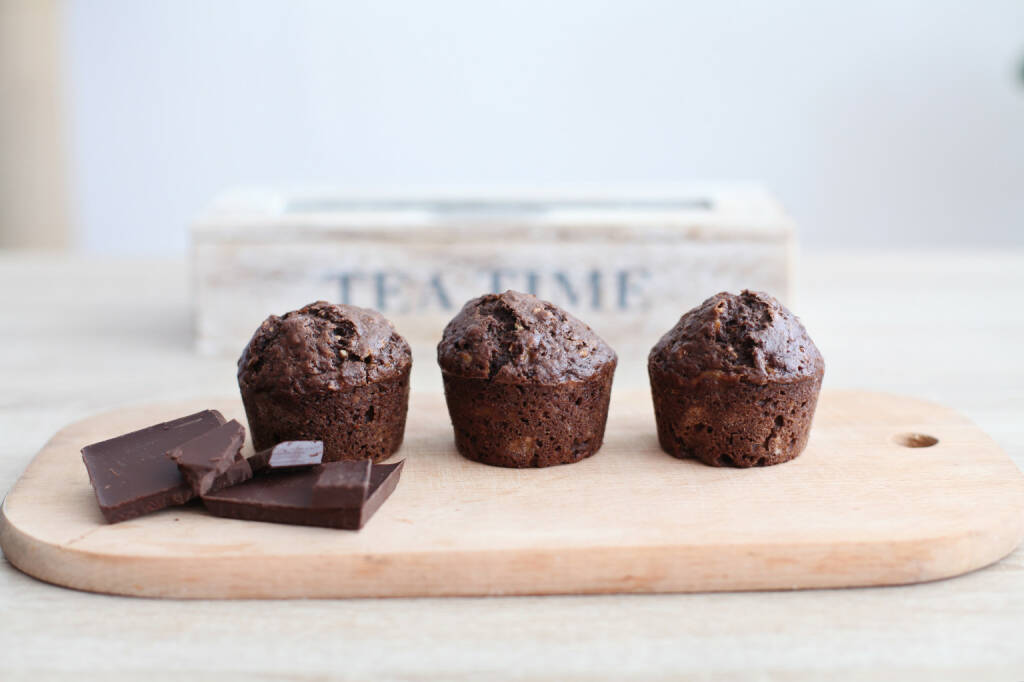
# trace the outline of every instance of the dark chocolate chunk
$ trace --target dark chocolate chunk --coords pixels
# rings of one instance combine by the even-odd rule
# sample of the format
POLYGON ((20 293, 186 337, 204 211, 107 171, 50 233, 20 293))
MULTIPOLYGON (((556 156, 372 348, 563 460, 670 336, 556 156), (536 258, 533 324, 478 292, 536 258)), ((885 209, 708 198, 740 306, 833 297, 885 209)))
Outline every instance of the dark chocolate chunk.
POLYGON ((240 452, 245 440, 245 429, 238 421, 233 420, 200 435, 170 450, 166 454, 175 463, 195 495, 203 495, 211 491, 215 483, 220 483, 222 487, 240 475, 238 469, 231 478, 218 481, 239 460, 244 460, 240 452))
POLYGON ((316 508, 356 507, 361 505, 367 496, 371 472, 371 462, 367 460, 350 460, 329 463, 322 465, 312 490, 311 505, 316 508))
POLYGON ((206 494, 224 489, 244 482, 252 478, 254 473, 248 461, 244 457, 237 460, 230 466, 226 472, 218 476, 206 494))
POLYGON ((249 457, 249 463, 253 471, 259 471, 265 469, 277 469, 321 464, 323 456, 323 441, 284 441, 272 447, 259 451, 249 457))
POLYGON ((362 527, 390 495, 397 485, 404 462, 392 464, 372 464, 367 496, 361 505, 331 508, 317 508, 312 505, 313 489, 320 474, 319 467, 312 467, 258 477, 236 486, 205 496, 203 501, 207 509, 215 515, 229 518, 299 525, 320 526, 356 530, 362 527))
POLYGON ((194 497, 191 489, 181 475, 176 465, 164 454, 169 450, 225 423, 224 417, 216 410, 207 410, 184 417, 152 426, 84 447, 81 452, 103 516, 110 523, 120 522, 171 506, 183 504, 194 497))

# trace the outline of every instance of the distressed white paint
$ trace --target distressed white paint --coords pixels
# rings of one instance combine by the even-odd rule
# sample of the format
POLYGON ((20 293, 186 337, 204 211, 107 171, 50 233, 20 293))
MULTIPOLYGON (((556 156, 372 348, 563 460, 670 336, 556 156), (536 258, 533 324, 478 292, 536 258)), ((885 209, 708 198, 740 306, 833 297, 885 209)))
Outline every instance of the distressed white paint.
POLYGON ((207 354, 237 354, 259 324, 269 313, 281 314, 320 298, 380 309, 410 342, 416 357, 430 357, 446 323, 470 297, 507 288, 528 291, 563 306, 594 327, 621 354, 645 356, 651 345, 689 308, 718 291, 748 288, 769 291, 786 301, 791 293, 791 258, 795 237, 793 224, 769 194, 755 188, 674 188, 471 194, 453 190, 434 194, 337 196, 312 194, 236 193, 221 199, 193 230, 198 349, 207 354))

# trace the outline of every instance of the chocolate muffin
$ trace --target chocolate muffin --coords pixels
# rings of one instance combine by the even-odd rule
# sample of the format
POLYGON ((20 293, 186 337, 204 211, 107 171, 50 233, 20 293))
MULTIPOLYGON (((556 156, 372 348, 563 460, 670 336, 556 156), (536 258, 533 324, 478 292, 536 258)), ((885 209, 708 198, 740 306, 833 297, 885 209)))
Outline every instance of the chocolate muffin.
POLYGON ((411 353, 409 345, 380 313, 368 309, 319 301, 280 317, 271 315, 257 329, 238 361, 238 381, 255 449, 260 450, 291 440, 323 440, 325 461, 352 459, 384 460, 402 444, 408 405, 411 353))
POLYGON ((740 295, 719 292, 682 316, 679 321, 651 350, 648 364, 660 445, 668 453, 680 458, 693 457, 711 466, 751 467, 778 464, 794 458, 805 448, 824 372, 823 358, 798 319, 771 295, 744 290, 740 295))
POLYGON ((510 291, 474 298, 448 323, 438 347, 438 361, 442 371, 446 399, 459 452, 469 459, 492 465, 511 467, 543 467, 574 462, 594 454, 602 444, 613 376, 617 361, 616 353, 588 326, 552 304, 527 294, 510 291))

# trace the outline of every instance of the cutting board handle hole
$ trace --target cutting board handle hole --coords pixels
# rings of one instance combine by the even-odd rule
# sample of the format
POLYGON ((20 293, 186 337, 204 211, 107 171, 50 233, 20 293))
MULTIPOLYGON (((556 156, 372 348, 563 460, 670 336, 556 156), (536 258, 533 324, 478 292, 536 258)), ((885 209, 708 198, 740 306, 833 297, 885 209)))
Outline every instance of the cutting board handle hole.
POLYGON ((936 445, 940 439, 930 435, 918 433, 902 433, 893 436, 893 441, 898 445, 910 448, 917 448, 930 447, 936 445))

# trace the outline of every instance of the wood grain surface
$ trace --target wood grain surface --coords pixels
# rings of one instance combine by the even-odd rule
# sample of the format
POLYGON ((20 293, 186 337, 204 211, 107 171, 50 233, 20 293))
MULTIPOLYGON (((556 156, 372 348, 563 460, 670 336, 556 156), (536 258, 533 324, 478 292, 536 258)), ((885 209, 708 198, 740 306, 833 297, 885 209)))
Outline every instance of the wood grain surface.
POLYGON ((83 590, 140 596, 213 599, 710 591, 858 586, 914 583, 957 575, 991 563, 1011 552, 1024 535, 1024 478, 997 445, 964 417, 937 405, 897 396, 859 391, 831 391, 823 394, 808 450, 794 462, 762 469, 717 469, 667 456, 657 448, 650 400, 646 392, 620 391, 614 395, 605 447, 594 457, 572 465, 536 470, 509 470, 469 462, 455 452, 442 396, 435 392, 413 395, 405 445, 395 457, 408 461, 398 490, 359 533, 220 519, 192 505, 109 526, 101 517, 78 452, 83 445, 211 406, 231 417, 245 417, 237 400, 207 400, 124 409, 95 416, 60 430, 38 455, 4 502, 0 543, 10 563, 43 580, 83 590))
MULTIPOLYGON (((63 589, 29 577, 0 557, 0 679, 7 680, 151 681, 191 679, 256 680, 576 681, 783 680, 787 682, 1024 680, 1024 545, 993 566, 951 579, 905 586, 788 591, 393 599, 195 600, 140 599, 63 589)), ((201 357, 193 353, 188 269, 182 260, 0 253, 0 384, 0 490, 8 492, 54 433, 67 424, 114 408, 237 393, 234 358, 201 357)), ((829 363, 824 385, 918 396, 956 409, 992 436, 1020 468, 1024 465, 1024 359, 1019 343, 1024 334, 1024 251, 807 250, 801 255, 795 309, 829 363)), ((621 356, 616 389, 646 388, 645 356, 621 356)), ((417 392, 440 390, 440 377, 432 355, 415 356, 412 385, 417 392)))

